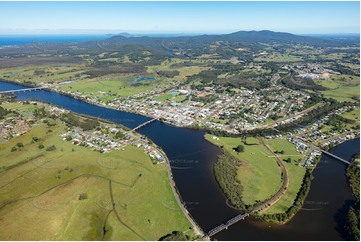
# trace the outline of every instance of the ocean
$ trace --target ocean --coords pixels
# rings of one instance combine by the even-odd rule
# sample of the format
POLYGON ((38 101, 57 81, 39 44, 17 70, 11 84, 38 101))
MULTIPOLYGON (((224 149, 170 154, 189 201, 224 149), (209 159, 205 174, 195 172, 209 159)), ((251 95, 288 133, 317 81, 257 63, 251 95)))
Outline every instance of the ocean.
POLYGON ((34 42, 32 41, 41 42, 79 42, 93 40, 105 39, 111 37, 111 35, 106 35, 102 34, 104 35, 0 35, 0 46, 16 45, 27 44, 34 42))

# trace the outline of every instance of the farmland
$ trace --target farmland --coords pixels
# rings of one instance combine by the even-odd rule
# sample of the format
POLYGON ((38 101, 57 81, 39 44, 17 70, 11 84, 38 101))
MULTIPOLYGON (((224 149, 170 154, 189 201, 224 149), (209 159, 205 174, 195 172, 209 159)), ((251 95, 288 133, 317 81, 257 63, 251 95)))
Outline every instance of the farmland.
POLYGON ((327 88, 329 90, 321 91, 321 93, 327 97, 333 98, 339 101, 351 101, 355 99, 359 99, 360 95, 360 78, 356 76, 344 75, 331 75, 330 77, 325 80, 319 80, 314 83, 319 84, 327 88))
MULTIPOLYGON (((129 145, 120 150, 114 150, 106 154, 102 154, 87 147, 77 146, 64 140, 60 136, 66 129, 66 125, 56 120, 46 123, 38 122, 33 125, 29 132, 0 144, 0 155, 2 159, 0 165, 0 205, 0 239, 6 240, 155 240, 174 231, 189 231, 185 233, 192 236, 189 223, 178 206, 168 182, 168 174, 164 164, 154 165, 148 155, 140 148, 129 145), (14 151, 10 151, 13 146, 19 147, 14 151), (11 231, 22 231, 15 234, 11 231)), ((29 111, 33 105, 6 104, 7 108, 11 107, 20 111, 29 111)))

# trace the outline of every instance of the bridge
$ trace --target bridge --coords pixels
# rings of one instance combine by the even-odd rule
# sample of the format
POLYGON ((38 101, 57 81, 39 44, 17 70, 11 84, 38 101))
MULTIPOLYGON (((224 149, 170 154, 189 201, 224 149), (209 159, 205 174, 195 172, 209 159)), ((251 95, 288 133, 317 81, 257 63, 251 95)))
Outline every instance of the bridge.
POLYGON ((320 149, 321 152, 331 157, 347 164, 350 165, 350 162, 333 154, 324 150, 320 149))
POLYGON ((240 214, 229 220, 224 224, 222 224, 209 231, 206 236, 210 237, 216 234, 234 224, 250 215, 251 213, 255 213, 265 208, 278 201, 278 200, 285 192, 287 188, 289 182, 288 173, 286 168, 282 161, 278 156, 274 154, 270 147, 268 147, 268 145, 264 143, 263 139, 260 136, 259 140, 261 144, 273 154, 275 155, 277 163, 281 171, 282 183, 282 185, 278 191, 272 197, 249 212, 248 213, 240 214))
POLYGON ((316 146, 312 144, 310 144, 306 141, 299 137, 294 137, 297 139, 305 143, 314 149, 318 150, 327 155, 348 165, 350 165, 350 162, 342 158, 331 153, 316 146))
POLYGON ((159 119, 157 118, 153 118, 153 119, 146 121, 146 122, 139 125, 131 130, 131 131, 135 131, 143 127, 144 126, 145 126, 159 119))
POLYGON ((227 221, 225 224, 222 224, 214 228, 207 233, 204 237, 210 237, 216 234, 225 229, 228 229, 228 227, 236 223, 241 220, 243 220, 250 215, 248 214, 250 213, 246 213, 244 214, 240 214, 227 221))
POLYGON ((31 88, 17 89, 4 91, 0 91, 0 94, 11 93, 21 92, 40 90, 46 88, 44 87, 34 87, 36 88, 31 88))

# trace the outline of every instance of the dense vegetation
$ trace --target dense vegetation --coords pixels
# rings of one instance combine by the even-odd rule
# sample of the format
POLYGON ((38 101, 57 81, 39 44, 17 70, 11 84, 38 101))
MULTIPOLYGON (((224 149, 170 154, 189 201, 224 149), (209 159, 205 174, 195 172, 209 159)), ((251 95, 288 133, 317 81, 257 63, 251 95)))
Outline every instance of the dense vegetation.
POLYGON ((61 116, 61 120, 67 123, 68 125, 73 126, 79 127, 86 131, 87 130, 91 130, 99 126, 99 122, 95 119, 91 118, 81 119, 79 119, 79 117, 71 113, 67 113, 69 114, 64 114, 61 116))
POLYGON ((233 206, 241 210, 247 209, 242 201, 242 186, 236 178, 237 174, 237 168, 240 164, 240 161, 224 150, 224 153, 218 157, 218 159, 214 167, 214 171, 215 177, 218 183, 233 206))
POLYGON ((7 115, 9 112, 9 110, 5 109, 4 108, 0 106, 0 119, 7 115))
POLYGON ((340 108, 352 104, 347 102, 339 103, 334 100, 330 100, 327 102, 322 106, 316 108, 310 111, 309 112, 298 119, 288 123, 279 125, 277 128, 278 130, 283 131, 288 130, 302 123, 309 122, 313 119, 315 118, 319 118, 323 116, 328 114, 328 113, 340 108))
POLYGON ((356 199, 355 203, 349 207, 348 213, 346 219, 346 225, 345 223, 346 230, 350 239, 353 240, 359 241, 360 239, 360 176, 359 159, 360 155, 358 153, 353 159, 350 166, 348 167, 347 172, 347 176, 348 176, 351 189, 356 199))
POLYGON ((307 89, 315 91, 326 90, 326 88, 320 85, 315 84, 313 80, 309 78, 296 78, 294 73, 291 73, 283 78, 281 81, 286 87, 297 90, 307 89))
POLYGON ((159 241, 186 241, 190 240, 189 236, 180 231, 174 231, 170 234, 168 234, 160 238, 159 241))

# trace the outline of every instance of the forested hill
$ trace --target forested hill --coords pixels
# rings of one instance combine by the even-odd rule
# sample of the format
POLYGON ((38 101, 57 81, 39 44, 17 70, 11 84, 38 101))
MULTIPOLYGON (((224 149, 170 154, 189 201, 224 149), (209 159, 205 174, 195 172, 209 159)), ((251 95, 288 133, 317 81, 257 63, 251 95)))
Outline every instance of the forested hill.
POLYGON ((265 30, 261 31, 239 31, 234 33, 221 35, 208 35, 190 36, 166 37, 128 37, 120 35, 112 37, 103 41, 103 43, 114 44, 138 44, 147 46, 153 48, 183 49, 200 48, 218 41, 226 42, 230 47, 255 47, 262 43, 273 44, 271 43, 288 44, 305 44, 315 46, 336 46, 341 44, 340 41, 336 41, 332 39, 319 38, 313 37, 296 35, 288 33, 276 32, 265 30))

